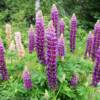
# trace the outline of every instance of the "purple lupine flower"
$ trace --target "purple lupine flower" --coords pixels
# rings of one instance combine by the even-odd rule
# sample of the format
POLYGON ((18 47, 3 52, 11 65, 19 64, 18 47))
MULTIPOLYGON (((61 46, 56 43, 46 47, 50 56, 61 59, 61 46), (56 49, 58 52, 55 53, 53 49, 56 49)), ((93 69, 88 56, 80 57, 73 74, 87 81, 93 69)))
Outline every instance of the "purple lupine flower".
POLYGON ((70 81, 70 85, 74 87, 78 84, 79 79, 77 75, 75 74, 73 74, 71 80, 70 81))
POLYGON ((100 46, 99 49, 97 51, 95 56, 96 56, 94 69, 93 75, 92 84, 93 86, 97 86, 98 83, 100 83, 100 46))
POLYGON ((63 19, 60 19, 60 23, 59 21, 60 27, 60 34, 63 34, 61 33, 65 34, 64 33, 65 24, 63 19))
POLYGON ((45 64, 45 53, 44 49, 45 45, 45 41, 44 36, 45 38, 44 26, 44 22, 43 18, 42 11, 38 11, 36 15, 36 49, 38 58, 41 63, 45 64))
POLYGON ((87 55, 90 57, 91 57, 92 51, 93 39, 93 35, 91 31, 90 31, 88 35, 86 46, 85 55, 84 56, 86 59, 87 55))
POLYGON ((59 17, 59 13, 57 8, 55 4, 53 4, 51 11, 51 17, 53 24, 55 28, 55 31, 57 37, 58 35, 58 29, 59 17))
POLYGON ((6 66, 4 55, 4 48, 2 42, 0 40, 0 73, 2 76, 2 80, 8 80, 9 79, 8 72, 6 66))
POLYGON ((47 64, 47 71, 48 83, 49 87, 55 90, 57 87, 57 64, 56 60, 57 54, 57 39, 55 31, 52 31, 52 28, 51 31, 48 31, 47 38, 47 60, 46 58, 47 64))
POLYGON ((73 14, 71 19, 70 32, 70 48, 71 52, 74 52, 76 44, 76 38, 77 26, 77 19, 75 14, 73 14))
POLYGON ((32 53, 34 51, 35 45, 34 35, 33 26, 31 24, 29 31, 29 53, 32 53))
POLYGON ((62 33, 60 37, 58 40, 58 56, 61 57, 62 60, 64 60, 65 52, 65 42, 64 44, 65 40, 64 42, 64 37, 62 33))
POLYGON ((94 61, 95 60, 95 56, 96 52, 100 45, 100 21, 98 20, 95 25, 94 30, 94 38, 92 51, 92 60, 94 61))
POLYGON ((30 74, 27 68, 28 67, 26 67, 23 72, 23 77, 24 87, 27 89, 31 89, 32 87, 32 83, 30 74))

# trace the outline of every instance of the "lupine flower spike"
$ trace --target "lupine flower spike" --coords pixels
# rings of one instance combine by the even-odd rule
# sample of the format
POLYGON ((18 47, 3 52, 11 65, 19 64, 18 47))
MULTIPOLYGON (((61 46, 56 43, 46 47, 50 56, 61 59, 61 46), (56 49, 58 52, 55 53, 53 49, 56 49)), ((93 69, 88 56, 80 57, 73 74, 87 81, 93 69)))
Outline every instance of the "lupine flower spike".
POLYGON ((44 25, 44 21, 42 13, 42 11, 38 11, 36 15, 36 49, 38 58, 40 62, 41 63, 45 64, 46 63, 45 60, 45 53, 44 48, 45 50, 44 46, 45 48, 45 40, 44 36, 45 38, 44 25))
POLYGON ((29 29, 29 44, 28 45, 29 49, 29 53, 32 53, 34 50, 35 46, 34 33, 33 26, 31 25, 29 29))
POLYGON ((18 55, 21 59, 22 58, 25 56, 25 52, 24 47, 21 43, 19 50, 18 48, 18 55))
POLYGON ((71 80, 70 79, 70 84, 71 86, 76 87, 76 85, 77 85, 79 80, 78 76, 79 75, 73 74, 71 80))
POLYGON ((11 25, 10 24, 6 24, 5 29, 6 36, 8 48, 10 46, 11 40, 11 25))
POLYGON ((9 47, 10 52, 11 51, 15 51, 16 50, 14 41, 12 41, 9 47))
POLYGON ((63 34, 64 34, 64 32, 65 24, 63 19, 60 19, 60 23, 59 21, 60 27, 60 35, 63 34))
POLYGON ((26 69, 24 69, 22 77, 23 77, 24 87, 27 89, 31 89, 32 87, 32 83, 30 73, 27 67, 24 68, 26 69))
POLYGON ((77 19, 75 14, 73 14, 71 19, 70 32, 70 51, 73 52, 74 52, 76 45, 76 38, 77 26, 77 19))
POLYGON ((84 58, 86 58, 88 57, 86 56, 91 57, 92 53, 92 49, 93 41, 93 35, 91 31, 90 31, 87 39, 86 48, 84 58))
POLYGON ((49 29, 47 36, 47 71, 48 83, 49 87, 53 89, 54 91, 57 87, 57 64, 56 60, 57 56, 57 39, 55 31, 54 32, 51 28, 51 32, 49 29))
POLYGON ((94 61, 95 60, 95 56, 96 52, 100 45, 100 21, 98 20, 95 25, 94 30, 94 38, 92 51, 92 60, 94 61))
POLYGON ((9 79, 8 72, 6 66, 4 55, 4 49, 2 41, 0 39, 0 73, 2 77, 2 80, 8 80, 9 79))
POLYGON ((61 34, 60 38, 58 40, 58 53, 59 57, 61 57, 62 62, 64 60, 65 52, 65 43, 63 34, 61 34))
POLYGON ((51 17, 55 30, 56 36, 59 36, 58 30, 59 24, 58 26, 59 22, 59 13, 57 8, 55 4, 52 5, 51 13, 51 17))
POLYGON ((21 37, 21 33, 19 32, 15 32, 15 40, 17 51, 19 49, 22 43, 21 37))
POLYGON ((93 75, 92 84, 93 86, 97 86, 98 84, 99 82, 100 84, 100 46, 96 53, 96 56, 94 69, 93 75))
POLYGON ((21 33, 20 32, 16 32, 15 34, 15 38, 16 46, 18 54, 19 57, 22 58, 25 56, 25 52, 24 47, 21 40, 21 33))

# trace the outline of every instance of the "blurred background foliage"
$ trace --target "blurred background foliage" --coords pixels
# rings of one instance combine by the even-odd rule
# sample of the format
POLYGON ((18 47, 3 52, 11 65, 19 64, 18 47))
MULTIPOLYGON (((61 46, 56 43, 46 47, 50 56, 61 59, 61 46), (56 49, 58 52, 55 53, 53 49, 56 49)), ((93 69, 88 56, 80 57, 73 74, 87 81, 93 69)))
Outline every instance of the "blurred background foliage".
MULTIPOLYGON (((41 2, 41 8, 45 16, 50 15, 50 10, 53 3, 55 3, 57 6, 60 12, 60 14, 62 17, 67 16, 65 17, 70 16, 74 13, 76 13, 76 14, 80 21, 81 26, 86 29, 93 28, 93 26, 97 19, 100 19, 100 0, 40 0, 41 2)), ((16 24, 15 23, 19 26, 19 24, 23 24, 23 23, 27 25, 29 25, 31 23, 35 23, 35 0, 0 0, 0 23, 11 22, 12 24, 16 24)), ((1 23, 0 25, 1 27, 1 23)))

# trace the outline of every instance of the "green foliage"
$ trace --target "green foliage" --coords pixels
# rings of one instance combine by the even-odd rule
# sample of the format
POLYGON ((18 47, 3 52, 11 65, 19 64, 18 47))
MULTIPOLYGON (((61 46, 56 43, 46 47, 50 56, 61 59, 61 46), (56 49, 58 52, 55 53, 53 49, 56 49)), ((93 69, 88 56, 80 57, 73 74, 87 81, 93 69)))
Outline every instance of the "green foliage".
POLYGON ((94 3, 95 4, 93 0, 89 3, 89 0, 83 2, 84 6, 85 4, 87 5, 85 9, 80 6, 80 2, 84 1, 82 0, 71 0, 41 0, 41 8, 43 11, 45 22, 45 27, 47 27, 47 25, 50 20, 50 10, 53 3, 56 3, 58 8, 59 8, 61 14, 60 16, 64 18, 65 24, 65 34, 66 54, 64 62, 61 62, 58 58, 57 63, 57 70, 58 76, 57 74, 58 82, 58 87, 56 91, 54 91, 50 90, 47 83, 46 70, 46 66, 41 65, 38 61, 35 50, 33 54, 29 54, 28 51, 27 47, 28 41, 28 33, 27 35, 28 29, 28 24, 30 23, 28 19, 31 16, 35 17, 35 12, 34 8, 35 0, 0 0, 0 5, 5 5, 4 7, 0 6, 0 35, 2 37, 5 48, 6 46, 6 41, 5 37, 6 37, 4 30, 4 26, 5 22, 10 21, 12 25, 13 29, 12 35, 12 39, 14 39, 14 32, 17 31, 21 31, 22 35, 22 41, 24 45, 26 53, 25 52, 25 56, 23 59, 19 59, 18 55, 17 57, 17 52, 11 52, 6 48, 5 56, 6 60, 6 62, 10 77, 10 80, 5 82, 1 80, 0 81, 0 100, 46 100, 44 94, 45 94, 45 90, 47 90, 49 95, 49 100, 99 100, 100 98, 99 93, 100 95, 100 90, 99 92, 100 87, 95 88, 91 86, 91 80, 94 63, 89 59, 83 59, 84 55, 85 48, 87 35, 87 31, 81 28, 85 27, 83 26, 81 22, 83 19, 79 22, 77 34, 76 45, 76 50, 74 54, 70 53, 69 46, 69 27, 70 17, 67 15, 71 15, 74 11, 81 19, 82 17, 78 15, 83 15, 83 11, 84 13, 85 23, 85 25, 87 21, 90 24, 92 21, 88 21, 91 18, 86 18, 88 13, 88 14, 93 13, 93 21, 93 23, 95 18, 97 19, 99 15, 98 10, 97 8, 95 13, 95 11, 93 7, 97 5, 89 6, 93 4, 94 3), (24 66, 28 66, 29 69, 31 73, 32 82, 34 87, 30 90, 26 90, 23 85, 22 77, 22 73, 24 68, 24 66), (71 79, 72 75, 75 71, 79 76, 79 81, 77 87, 74 88, 70 86, 69 81, 71 79), (62 83, 62 79, 64 73, 66 76, 65 80, 62 83), (87 13, 87 9, 91 9, 88 11, 87 13), (80 9, 82 9, 81 13, 80 9))

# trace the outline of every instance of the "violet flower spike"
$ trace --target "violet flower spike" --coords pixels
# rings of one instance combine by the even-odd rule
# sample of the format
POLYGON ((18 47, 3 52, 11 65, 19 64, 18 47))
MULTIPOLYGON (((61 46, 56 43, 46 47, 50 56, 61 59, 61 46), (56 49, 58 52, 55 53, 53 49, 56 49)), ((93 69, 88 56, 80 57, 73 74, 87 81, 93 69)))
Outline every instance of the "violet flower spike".
POLYGON ((94 28, 94 38, 92 51, 92 58, 93 62, 95 60, 95 56, 97 55, 95 55, 98 48, 99 48, 100 44, 100 21, 98 20, 95 25, 94 28))
POLYGON ((71 19, 70 32, 70 51, 73 52, 74 52, 76 45, 76 38, 77 26, 77 19, 75 14, 73 14, 71 19))
POLYGON ((47 70, 48 84, 51 89, 55 90, 57 87, 57 64, 56 60, 57 56, 57 39, 55 31, 48 31, 47 40, 47 61, 46 59, 47 63, 47 70))
POLYGON ((45 48, 45 37, 44 39, 45 35, 44 26, 44 22, 43 18, 42 11, 38 11, 36 15, 36 49, 38 58, 41 63, 45 64, 46 63, 45 60, 45 53, 44 48, 45 50, 44 46, 45 48))
POLYGON ((60 36, 63 32, 64 35, 64 32, 65 24, 63 19, 60 19, 60 23, 59 21, 60 27, 60 36))
POLYGON ((96 53, 96 57, 94 69, 93 75, 92 84, 93 86, 97 86, 98 84, 99 82, 100 84, 100 46, 96 53))
POLYGON ((62 62, 64 60, 65 52, 65 43, 63 34, 61 34, 60 38, 58 40, 58 56, 61 57, 62 62))
POLYGON ((26 66, 23 73, 23 77, 24 87, 27 89, 31 89, 32 87, 32 83, 30 74, 26 66))
POLYGON ((29 31, 29 46, 28 44, 29 48, 29 53, 32 53, 34 51, 35 45, 34 35, 33 26, 31 24, 29 31))
POLYGON ((51 13, 51 17, 55 30, 55 32, 57 36, 59 35, 58 33, 58 29, 59 25, 58 27, 59 19, 59 13, 57 8, 55 4, 52 5, 51 13))
POLYGON ((0 73, 2 77, 2 80, 8 80, 9 78, 8 72, 6 66, 4 55, 4 48, 2 42, 0 40, 0 73))
POLYGON ((78 83, 79 79, 77 75, 75 74, 74 73, 70 81, 70 85, 74 87, 76 87, 76 86, 78 83))
POLYGON ((92 50, 93 40, 93 35, 91 31, 90 31, 88 35, 86 46, 85 55, 84 54, 85 59, 88 55, 90 58, 92 54, 92 50))

